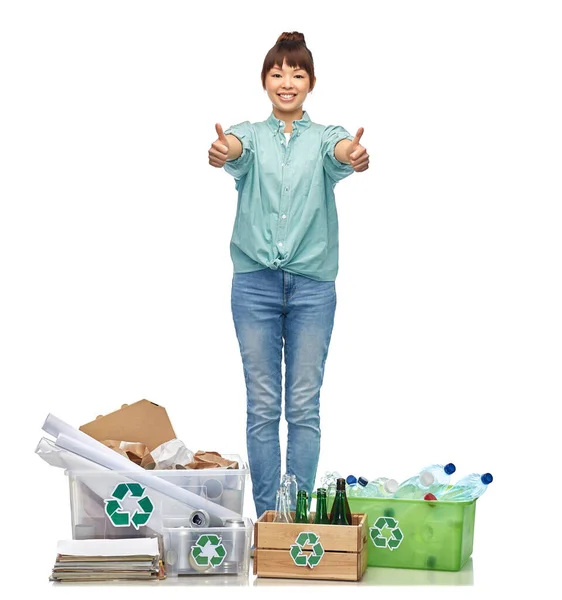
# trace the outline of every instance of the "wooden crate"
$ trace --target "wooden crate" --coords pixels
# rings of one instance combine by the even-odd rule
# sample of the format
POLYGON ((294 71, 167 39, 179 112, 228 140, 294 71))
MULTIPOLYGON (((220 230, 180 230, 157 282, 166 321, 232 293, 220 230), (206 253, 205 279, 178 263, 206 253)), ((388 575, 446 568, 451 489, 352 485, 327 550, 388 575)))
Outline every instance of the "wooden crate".
POLYGON ((340 580, 356 581, 360 580, 367 566, 368 552, 367 540, 368 536, 367 514, 352 514, 352 526, 284 523, 273 523, 274 511, 266 511, 254 525, 254 547, 253 573, 259 577, 340 580), (309 533, 313 536, 303 536, 309 533))

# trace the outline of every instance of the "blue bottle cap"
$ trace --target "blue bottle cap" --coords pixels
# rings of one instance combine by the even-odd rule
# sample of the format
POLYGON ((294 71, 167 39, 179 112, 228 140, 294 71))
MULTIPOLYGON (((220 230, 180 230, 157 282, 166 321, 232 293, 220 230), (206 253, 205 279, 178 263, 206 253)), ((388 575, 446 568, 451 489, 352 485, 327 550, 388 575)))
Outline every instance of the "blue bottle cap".
POLYGON ((487 485, 493 481, 493 478, 491 474, 490 473, 486 473, 481 476, 481 481, 486 485, 487 485))
POLYGON ((363 477, 360 476, 358 479, 358 484, 364 487, 368 484, 368 480, 363 477))
POLYGON ((357 479, 356 477, 352 475, 348 475, 348 476, 346 479, 347 484, 350 485, 357 483, 357 479))
POLYGON ((448 463, 444 468, 445 473, 449 475, 453 474, 456 470, 456 468, 454 464, 452 463, 448 463))

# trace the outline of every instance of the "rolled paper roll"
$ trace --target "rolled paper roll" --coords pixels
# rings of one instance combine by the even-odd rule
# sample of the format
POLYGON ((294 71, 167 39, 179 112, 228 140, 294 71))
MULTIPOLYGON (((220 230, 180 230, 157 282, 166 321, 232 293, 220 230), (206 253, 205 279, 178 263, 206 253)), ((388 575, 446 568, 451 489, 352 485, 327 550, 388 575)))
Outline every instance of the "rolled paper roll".
POLYGON ((242 492, 238 490, 228 489, 224 489, 220 501, 222 506, 231 510, 241 515, 243 507, 243 499, 242 492))

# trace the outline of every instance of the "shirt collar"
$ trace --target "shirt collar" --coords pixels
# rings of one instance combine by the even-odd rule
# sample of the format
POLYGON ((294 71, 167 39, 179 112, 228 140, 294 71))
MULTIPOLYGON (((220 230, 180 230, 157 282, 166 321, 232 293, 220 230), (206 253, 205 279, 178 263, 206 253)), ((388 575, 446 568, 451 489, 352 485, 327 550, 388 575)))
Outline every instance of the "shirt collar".
MULTIPOLYGON (((293 131, 298 135, 307 129, 311 124, 311 120, 307 112, 303 110, 303 115, 301 119, 293 121, 293 131)), ((279 132, 283 133, 286 125, 285 121, 277 119, 272 111, 266 122, 275 135, 279 132)))

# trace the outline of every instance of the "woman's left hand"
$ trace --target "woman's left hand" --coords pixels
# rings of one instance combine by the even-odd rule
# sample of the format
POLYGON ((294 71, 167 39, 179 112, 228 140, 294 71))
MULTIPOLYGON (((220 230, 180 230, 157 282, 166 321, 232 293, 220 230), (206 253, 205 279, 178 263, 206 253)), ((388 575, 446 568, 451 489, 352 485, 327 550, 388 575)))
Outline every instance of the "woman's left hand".
POLYGON ((347 155, 349 162, 353 169, 357 172, 365 171, 369 166, 369 156, 365 147, 362 146, 359 142, 365 129, 361 127, 358 130, 351 144, 348 148, 348 155, 347 155))

